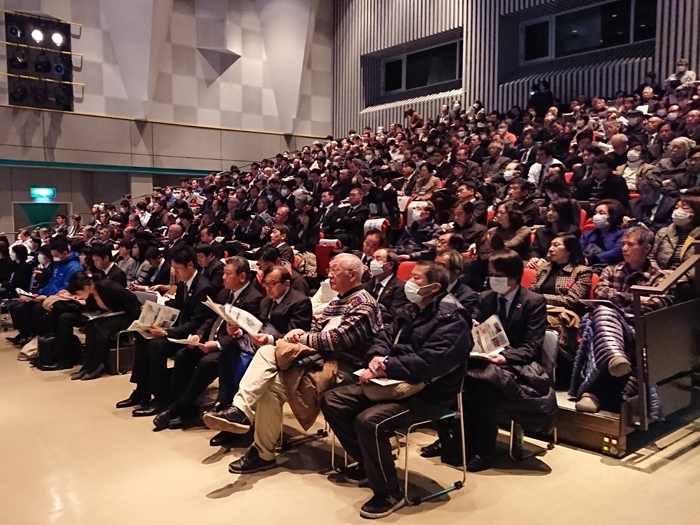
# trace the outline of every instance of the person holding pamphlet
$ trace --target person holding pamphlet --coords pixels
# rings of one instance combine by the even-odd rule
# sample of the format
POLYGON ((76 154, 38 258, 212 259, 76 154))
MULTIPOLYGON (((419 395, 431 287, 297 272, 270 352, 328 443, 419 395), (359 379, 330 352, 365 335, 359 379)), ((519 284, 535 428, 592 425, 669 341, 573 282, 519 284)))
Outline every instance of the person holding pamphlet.
POLYGON ((419 261, 412 270, 410 278, 405 284, 405 294, 410 304, 398 311, 392 324, 387 326, 374 340, 365 357, 365 368, 359 372, 359 383, 332 389, 323 396, 321 406, 325 418, 345 450, 358 463, 346 469, 344 474, 348 482, 357 485, 368 483, 375 495, 361 507, 360 516, 371 519, 386 517, 406 504, 400 487, 390 442, 395 430, 419 421, 432 419, 449 412, 459 392, 464 376, 464 367, 473 344, 470 332, 471 315, 447 289, 451 281, 448 270, 432 261, 419 261), (374 397, 366 387, 391 390, 396 383, 412 384, 415 392, 408 397, 386 395, 380 400, 374 397), (387 385, 374 387, 377 381, 385 381, 387 385))
MULTIPOLYGON (((186 245, 171 251, 170 262, 178 281, 175 298, 167 302, 165 306, 179 311, 172 327, 165 329, 160 326, 150 326, 146 333, 140 332, 136 335, 136 348, 131 382, 136 384, 136 388, 128 398, 117 403, 117 408, 138 407, 131 414, 136 417, 154 416, 163 410, 167 401, 170 387, 167 363, 167 359, 174 356, 182 346, 171 342, 167 338, 177 339, 184 338, 193 333, 214 313, 204 305, 204 301, 214 293, 211 283, 196 269, 196 253, 192 247, 186 245)), ((144 310, 152 303, 148 302, 144 306, 144 310)))
POLYGON ((111 279, 104 279, 97 280, 82 271, 72 275, 67 291, 84 304, 85 316, 88 320, 85 330, 85 354, 82 367, 70 376, 72 380, 91 380, 100 377, 104 372, 108 355, 110 337, 127 328, 131 322, 139 317, 141 306, 135 294, 111 279))
MULTIPOLYGON (((220 315, 208 318, 193 334, 181 341, 183 345, 175 354, 172 380, 167 408, 154 417, 155 431, 189 427, 201 423, 197 402, 198 398, 219 375, 220 364, 228 358, 234 362, 234 370, 240 354, 240 348, 235 339, 228 334, 226 320, 220 315)), ((227 305, 237 307, 255 317, 259 317, 263 296, 251 282, 252 274, 249 262, 243 257, 237 256, 226 259, 223 271, 223 288, 216 297, 216 306, 227 305)), ((219 394, 225 388, 220 380, 219 394)))
POLYGON ((523 262, 514 250, 505 249, 494 252, 489 259, 489 280, 491 290, 481 293, 475 319, 479 324, 496 315, 504 330, 509 344, 500 351, 496 351, 470 359, 465 384, 465 426, 467 434, 468 470, 474 472, 490 468, 493 463, 500 411, 506 402, 516 400, 521 402, 524 410, 532 408, 550 410, 556 411, 556 402, 550 379, 542 365, 542 347, 547 326, 545 299, 520 285, 523 272, 523 262))

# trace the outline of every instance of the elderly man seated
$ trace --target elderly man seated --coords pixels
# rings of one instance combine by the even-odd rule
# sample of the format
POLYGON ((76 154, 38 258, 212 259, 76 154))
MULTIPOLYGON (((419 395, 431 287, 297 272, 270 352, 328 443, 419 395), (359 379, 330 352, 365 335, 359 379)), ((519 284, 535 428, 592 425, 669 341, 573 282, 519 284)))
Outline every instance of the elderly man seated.
MULTIPOLYGON (((654 243, 654 235, 649 229, 636 226, 625 230, 622 239, 622 252, 625 262, 606 267, 593 293, 596 299, 609 301, 626 315, 621 315, 617 310, 602 305, 597 307, 583 319, 580 327, 582 341, 576 356, 569 395, 577 400, 576 410, 584 412, 596 412, 602 408, 608 410, 618 411, 622 393, 631 394, 634 387, 629 380, 633 378, 632 370, 635 365, 635 352, 634 337, 625 320, 633 314, 633 295, 630 289, 634 286, 657 286, 666 275, 651 263, 649 256, 654 243)), ((673 304, 673 294, 669 293, 640 298, 642 314, 673 304)))
POLYGON ((320 410, 318 397, 335 382, 338 360, 344 360, 345 354, 363 356, 376 334, 382 330, 381 314, 377 302, 361 285, 363 266, 359 258, 350 254, 341 254, 332 260, 329 267, 330 286, 339 294, 338 299, 331 301, 321 317, 314 322, 309 332, 299 329, 290 330, 276 345, 265 345, 258 349, 245 374, 231 406, 227 409, 205 417, 205 422, 210 428, 240 434, 247 433, 255 421, 254 444, 243 457, 228 466, 231 473, 252 473, 276 467, 274 448, 280 433, 283 403, 288 399, 295 415, 305 429, 309 428, 320 410), (310 351, 321 356, 322 360, 311 364, 300 383, 315 383, 313 398, 298 399, 303 395, 288 379, 293 377, 300 367, 293 362, 310 351))
POLYGON ((413 304, 399 312, 394 322, 377 337, 365 357, 365 367, 360 376, 360 383, 339 387, 328 392, 323 396, 322 405, 323 414, 345 449, 357 464, 345 470, 346 481, 357 485, 368 483, 375 495, 361 507, 360 515, 365 518, 375 519, 387 516, 405 505, 404 495, 400 489, 390 442, 395 430, 413 422, 432 418, 453 406, 464 376, 464 364, 473 344, 471 337, 471 319, 469 313, 447 290, 451 279, 447 270, 434 262, 421 261, 413 268, 410 279, 405 285, 407 297, 413 304), (386 378, 414 383, 429 382, 420 392, 400 400, 373 401, 366 394, 365 388, 373 378, 386 378))

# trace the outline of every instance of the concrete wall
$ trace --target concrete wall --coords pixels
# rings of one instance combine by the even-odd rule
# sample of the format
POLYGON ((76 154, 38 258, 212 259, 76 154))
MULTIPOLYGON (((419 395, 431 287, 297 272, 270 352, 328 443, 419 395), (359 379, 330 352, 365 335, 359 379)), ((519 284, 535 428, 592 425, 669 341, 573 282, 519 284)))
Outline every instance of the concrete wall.
POLYGON ((312 142, 311 138, 178 125, 154 123, 132 120, 4 107, 0 107, 0 158, 22 160, 147 167, 191 169, 219 171, 235 163, 241 166, 288 149, 312 142))

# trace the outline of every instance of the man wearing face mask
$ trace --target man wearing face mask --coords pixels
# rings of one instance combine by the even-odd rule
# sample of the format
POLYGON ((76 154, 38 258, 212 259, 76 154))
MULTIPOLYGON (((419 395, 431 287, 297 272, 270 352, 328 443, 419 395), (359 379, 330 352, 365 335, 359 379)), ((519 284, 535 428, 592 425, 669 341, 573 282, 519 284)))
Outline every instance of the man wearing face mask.
POLYGON ((405 227, 401 236, 394 246, 395 251, 400 255, 400 260, 408 260, 413 252, 421 251, 424 247, 424 243, 437 239, 442 230, 435 220, 436 211, 434 205, 430 202, 419 202, 412 209, 413 221, 410 225, 405 227))
POLYGON ((397 311, 408 304, 404 289, 404 282, 396 277, 399 264, 398 256, 394 251, 384 248, 380 248, 375 251, 369 265, 371 278, 361 286, 376 299, 381 309, 382 320, 385 325, 391 324, 397 311))
MULTIPOLYGON (((67 242, 64 238, 59 237, 50 244, 51 255, 53 259, 51 276, 47 284, 38 290, 36 297, 19 296, 19 304, 14 310, 14 315, 11 311, 14 326, 18 331, 20 337, 16 344, 28 343, 35 335, 45 335, 50 329, 47 319, 50 313, 43 308, 43 303, 49 296, 64 294, 72 275, 77 272, 82 270, 78 254, 70 251, 67 242)), ((72 363, 53 363, 49 365, 54 369, 71 367, 72 363)))
POLYGON ((453 405, 464 375, 464 362, 473 345, 470 331, 471 321, 469 312, 446 290, 450 283, 447 270, 433 262, 422 261, 416 264, 405 287, 407 299, 413 304, 397 313, 396 320, 375 338, 364 359, 365 368, 360 375, 360 383, 369 383, 371 379, 384 377, 411 382, 432 380, 423 390, 401 401, 375 402, 366 398, 361 384, 338 387, 324 394, 321 406, 324 416, 345 449, 357 464, 345 470, 344 475, 349 482, 357 485, 367 483, 373 492, 373 497, 363 505, 360 511, 361 516, 372 519, 386 517, 406 504, 400 487, 390 442, 395 430, 416 421, 433 418, 443 410, 449 411, 453 405))
POLYGON ((522 261, 516 252, 507 249, 494 252, 489 259, 489 280, 491 290, 482 293, 479 298, 479 306, 474 318, 478 322, 483 322, 494 314, 498 316, 511 344, 498 354, 478 359, 470 359, 464 391, 466 404, 465 425, 467 432, 468 470, 474 472, 488 469, 493 464, 500 412, 504 404, 511 399, 517 399, 522 411, 553 415, 556 411, 556 400, 553 389, 549 387, 550 379, 542 366, 542 347, 547 326, 546 311, 546 302, 543 296, 532 292, 520 285, 523 271, 522 261))
POLYGON ((679 87, 691 87, 696 80, 697 76, 695 72, 688 69, 689 63, 687 59, 682 58, 677 61, 676 71, 669 76, 666 80, 666 90, 669 94, 679 87))

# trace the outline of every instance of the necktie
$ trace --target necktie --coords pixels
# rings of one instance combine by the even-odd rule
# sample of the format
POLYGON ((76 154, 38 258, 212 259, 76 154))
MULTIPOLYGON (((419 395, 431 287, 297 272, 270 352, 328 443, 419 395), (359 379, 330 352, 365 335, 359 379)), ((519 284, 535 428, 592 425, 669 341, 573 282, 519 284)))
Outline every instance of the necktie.
POLYGON ((383 287, 381 283, 382 282, 377 281, 374 287, 373 292, 372 294, 375 299, 378 299, 380 294, 383 287))
POLYGON ((538 183, 539 184, 541 185, 543 181, 546 174, 546 166, 544 165, 543 164, 541 168, 540 177, 538 183))
MULTIPOLYGON (((209 341, 214 341, 218 332, 221 327, 223 323, 223 318, 219 316, 213 326, 209 336, 209 341)), ((225 304, 231 304, 232 302, 233 295, 231 292, 225 304)))
POLYGON ((503 326, 505 327, 507 320, 508 315, 507 308, 507 299, 504 297, 499 297, 498 301, 499 305, 498 311, 498 315, 500 319, 503 326))

